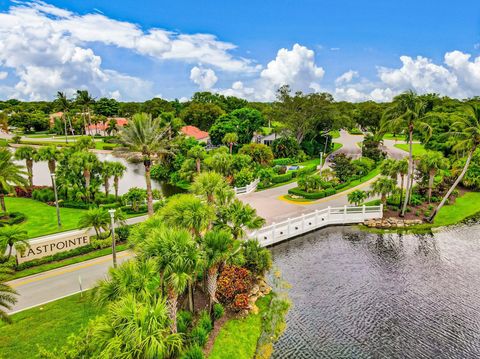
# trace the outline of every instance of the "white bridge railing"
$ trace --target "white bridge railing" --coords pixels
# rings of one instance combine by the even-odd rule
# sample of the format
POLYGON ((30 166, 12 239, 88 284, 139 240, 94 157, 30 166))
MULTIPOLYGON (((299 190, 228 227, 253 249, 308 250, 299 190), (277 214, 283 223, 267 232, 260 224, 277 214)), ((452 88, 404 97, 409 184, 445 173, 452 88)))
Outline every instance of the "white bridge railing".
POLYGON ((360 223, 370 219, 378 219, 383 217, 383 204, 376 206, 357 206, 331 207, 321 210, 317 210, 311 213, 305 214, 298 217, 289 219, 279 223, 274 223, 251 233, 249 238, 253 239, 257 239, 262 246, 268 246, 300 235, 329 225, 340 224, 353 224, 360 223))
POLYGON ((247 194, 253 192, 257 189, 258 184, 260 180, 258 179, 255 180, 246 186, 240 187, 234 187, 234 190, 236 195, 247 194))

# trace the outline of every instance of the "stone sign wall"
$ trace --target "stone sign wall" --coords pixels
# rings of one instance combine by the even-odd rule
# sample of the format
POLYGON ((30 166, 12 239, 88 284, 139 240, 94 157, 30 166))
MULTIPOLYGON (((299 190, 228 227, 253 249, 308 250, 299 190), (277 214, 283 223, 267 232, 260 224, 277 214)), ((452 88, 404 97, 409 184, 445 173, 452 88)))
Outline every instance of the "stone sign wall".
POLYGON ((88 230, 73 231, 75 232, 70 231, 67 233, 62 233, 58 234, 35 239, 29 241, 30 247, 26 249, 23 254, 17 252, 18 263, 22 263, 47 256, 50 256, 60 252, 68 251, 73 249, 87 245, 90 243, 90 238, 88 234, 88 230))

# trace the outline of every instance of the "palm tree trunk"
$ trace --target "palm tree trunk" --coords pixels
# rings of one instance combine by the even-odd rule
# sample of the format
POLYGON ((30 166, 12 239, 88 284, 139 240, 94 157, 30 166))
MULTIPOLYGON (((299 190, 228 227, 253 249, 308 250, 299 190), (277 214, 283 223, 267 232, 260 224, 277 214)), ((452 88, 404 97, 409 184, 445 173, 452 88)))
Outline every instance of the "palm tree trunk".
POLYGON ((217 281, 218 273, 218 265, 213 265, 208 269, 207 276, 207 288, 209 296, 209 312, 211 316, 213 312, 213 305, 216 300, 217 281))
POLYGON ((29 183, 30 189, 33 188, 33 160, 28 160, 27 158, 26 163, 27 170, 29 183))
POLYGON ((90 171, 86 169, 84 169, 85 184, 85 188, 88 188, 90 185, 90 171))
POLYGON ((190 312, 194 313, 194 303, 193 288, 193 284, 191 280, 190 279, 188 286, 188 296, 189 308, 190 312))
POLYGON ((230 143, 230 147, 229 145, 230 149, 230 154, 232 154, 233 148, 233 143, 230 143))
POLYGON ((429 175, 428 190, 428 203, 431 203, 432 192, 433 188, 435 173, 434 171, 430 171, 429 175))
POLYGON ((2 211, 6 213, 7 212, 6 207, 5 200, 5 196, 2 192, 0 195, 0 204, 2 211))
POLYGON ((9 249, 7 257, 8 260, 10 258, 12 253, 13 245, 9 245, 9 249))
POLYGON ((151 180, 150 167, 151 169, 151 163, 150 159, 144 161, 145 171, 146 188, 147 196, 147 202, 148 216, 152 216, 154 212, 153 209, 153 198, 151 180))
POLYGON ((119 178, 120 177, 116 176, 114 178, 114 184, 115 194, 115 198, 118 199, 119 183, 119 178))
POLYGON ((474 147, 469 153, 466 162, 462 171, 458 177, 445 195, 440 203, 428 219, 429 222, 432 223, 435 217, 444 205, 454 190, 462 180, 466 173, 470 164, 474 151, 475 153, 476 147, 474 147))
POLYGON ((404 181, 405 177, 402 173, 401 178, 401 187, 400 198, 399 207, 403 206, 402 205, 403 197, 404 185, 404 181))
POLYGON ((196 165, 197 173, 200 173, 201 171, 201 165, 200 160, 198 157, 196 160, 196 165))
POLYGON ((50 174, 54 174, 56 169, 56 164, 55 160, 48 160, 48 166, 50 173, 50 174))
POLYGON ((104 180, 104 182, 105 196, 108 197, 109 195, 109 179, 107 176, 104 180))
POLYGON ((407 184, 405 201, 403 204, 402 210, 400 216, 404 217, 407 207, 408 201, 409 203, 410 187, 410 180, 413 176, 413 125, 409 124, 409 164, 407 176, 407 184))
POLYGON ((412 195, 413 191, 414 177, 415 166, 415 162, 413 162, 412 165, 412 172, 410 180, 409 195, 409 199, 408 204, 412 203, 411 202, 412 195))
POLYGON ((178 294, 172 288, 168 288, 167 299, 167 306, 171 323, 170 322, 171 333, 177 333, 177 310, 178 294))
POLYGON ((65 141, 68 145, 68 139, 67 126, 67 122, 65 114, 64 117, 64 125, 65 137, 65 141))

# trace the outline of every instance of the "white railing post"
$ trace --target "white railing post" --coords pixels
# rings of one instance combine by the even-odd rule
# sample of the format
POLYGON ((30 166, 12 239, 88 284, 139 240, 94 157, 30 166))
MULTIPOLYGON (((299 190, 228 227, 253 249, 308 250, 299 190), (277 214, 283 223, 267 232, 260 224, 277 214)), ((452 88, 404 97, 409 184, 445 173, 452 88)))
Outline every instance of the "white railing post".
POLYGON ((276 226, 274 221, 272 224, 272 242, 276 241, 275 240, 275 234, 276 226))
POLYGON ((343 209, 343 222, 346 222, 347 218, 347 206, 345 205, 343 209))
POLYGON ((382 219, 383 217, 383 203, 381 203, 380 206, 380 213, 382 219))
POLYGON ((291 231, 291 220, 289 217, 287 220, 287 236, 290 237, 291 231))
POLYGON ((364 204, 362 207, 362 214, 364 218, 365 216, 366 211, 366 207, 364 204))
POLYGON ((301 219, 301 224, 302 234, 305 230, 305 221, 304 216, 305 216, 302 212, 301 219))

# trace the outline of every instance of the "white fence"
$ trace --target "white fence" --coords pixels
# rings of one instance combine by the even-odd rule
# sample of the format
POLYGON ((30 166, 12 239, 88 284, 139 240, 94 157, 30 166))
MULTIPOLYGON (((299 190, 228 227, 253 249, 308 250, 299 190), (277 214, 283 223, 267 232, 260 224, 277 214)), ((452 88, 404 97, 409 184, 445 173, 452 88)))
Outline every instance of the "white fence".
POLYGON ((294 237, 326 226, 337 224, 352 224, 361 223, 369 219, 383 218, 383 205, 377 206, 358 206, 330 207, 310 213, 278 223, 274 223, 251 233, 250 238, 257 239, 262 246, 268 246, 294 237))
POLYGON ((236 195, 247 194, 253 192, 257 189, 258 184, 260 180, 258 179, 257 179, 246 186, 240 187, 234 187, 234 190, 236 195))

